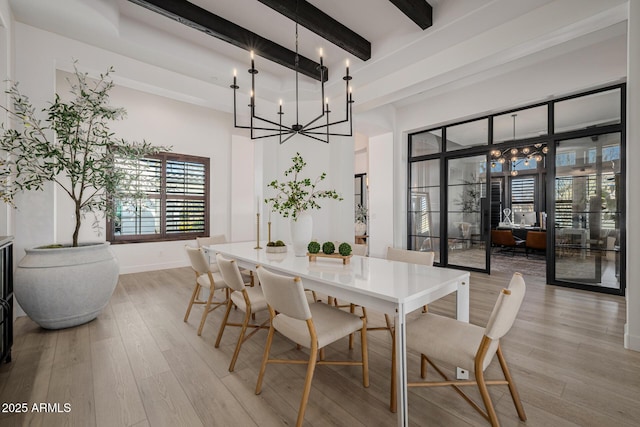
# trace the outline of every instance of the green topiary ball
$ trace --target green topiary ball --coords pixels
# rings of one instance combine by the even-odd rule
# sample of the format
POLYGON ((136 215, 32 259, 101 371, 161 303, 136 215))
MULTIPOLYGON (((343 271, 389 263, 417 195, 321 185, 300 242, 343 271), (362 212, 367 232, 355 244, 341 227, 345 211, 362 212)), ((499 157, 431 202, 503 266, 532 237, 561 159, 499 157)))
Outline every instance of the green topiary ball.
POLYGON ((347 256, 351 254, 352 250, 351 245, 345 242, 339 245, 338 252, 343 256, 347 256))
POLYGON ((311 241, 313 242, 310 242, 307 248, 309 253, 314 254, 315 254, 319 253, 320 249, 321 248, 319 243, 315 241, 311 241))
POLYGON ((322 250, 324 254, 333 254, 335 251, 335 246, 333 242, 325 242, 322 246, 322 250))
POLYGON ((275 242, 275 246, 280 247, 285 246, 285 244, 282 240, 278 240, 275 242))

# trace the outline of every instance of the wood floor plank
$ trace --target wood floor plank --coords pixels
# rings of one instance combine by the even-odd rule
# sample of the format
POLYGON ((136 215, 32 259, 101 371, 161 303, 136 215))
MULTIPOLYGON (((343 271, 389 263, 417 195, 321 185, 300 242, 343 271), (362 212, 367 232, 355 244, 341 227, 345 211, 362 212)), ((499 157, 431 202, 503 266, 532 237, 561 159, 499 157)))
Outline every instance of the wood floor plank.
POLYGON ((199 418, 191 403, 181 387, 173 372, 167 371, 150 376, 139 380, 139 385, 142 399, 148 418, 149 424, 155 427, 163 427, 188 426, 193 427, 204 426, 204 424, 199 418))
POLYGON ((83 426, 90 427, 96 425, 91 353, 89 331, 89 325, 85 324, 74 328, 63 329, 58 332, 58 338, 47 396, 41 403, 50 403, 62 405, 69 404, 70 408, 69 412, 51 413, 44 412, 32 413, 33 417, 43 419, 42 425, 46 426, 63 425, 83 426))
POLYGON ((175 348, 164 352, 165 356, 188 398, 203 424, 208 426, 215 425, 239 425, 249 427, 258 425, 246 412, 243 407, 234 397, 221 380, 213 373, 202 359, 190 349, 184 349, 175 348))
POLYGON ((130 426, 147 419, 133 373, 129 363, 126 351, 120 337, 109 338, 95 342, 91 345, 94 391, 94 396, 110 396, 109 399, 96 399, 96 418, 98 427, 109 427, 130 426))
POLYGON ((170 369, 156 343, 146 325, 140 316, 132 302, 126 302, 112 306, 119 332, 126 351, 133 372, 137 380, 143 379, 156 374, 169 371, 170 369))
MULTIPOLYGON (((295 424, 305 371, 301 366, 269 365, 261 396, 253 394, 267 331, 261 331, 243 345, 234 373, 227 372, 239 328, 228 328, 218 349, 213 346, 223 314, 222 309, 210 313, 201 338, 196 334, 202 307, 195 307, 188 324, 181 321, 194 283, 190 267, 163 271, 122 275, 109 307, 92 323, 68 330, 44 331, 27 318, 16 320, 12 363, 0 368, 0 401, 24 400, 43 403, 71 402, 71 414, 34 413, 26 414, 0 414, 0 425, 84 426, 118 425, 146 426, 237 425, 282 426, 295 424)), ((543 279, 525 276, 528 290, 513 329, 502 341, 504 352, 519 390, 529 419, 525 424, 519 421, 506 387, 492 387, 490 392, 502 426, 635 426, 640 418, 640 375, 640 353, 623 349, 623 332, 626 319, 624 298, 544 285, 543 279)), ((388 412, 391 342, 386 332, 369 332, 370 388, 362 387, 359 367, 319 366, 314 379, 305 426, 395 426, 396 416, 388 412)), ((409 389, 409 422, 411 426, 486 426, 487 422, 450 389, 409 389)), ((503 272, 488 276, 472 272, 470 284, 470 321, 482 325, 487 321, 500 289, 507 285, 511 275, 503 272)), ((271 354, 287 357, 307 356, 283 337, 276 336, 271 354)), ((455 317, 455 294, 428 305, 431 312, 455 317)), ((327 348, 327 357, 359 357, 358 349, 350 351, 344 339, 327 348)), ((419 355, 408 353, 409 378, 418 379, 419 355)), ((487 375, 501 374, 496 362, 487 369, 487 375)), ((383 323, 378 313, 371 313, 374 322, 383 323)), ((418 310, 408 315, 408 320, 421 316, 418 310)), ((479 399, 478 392, 470 388, 470 395, 479 399)), ((235 319, 242 314, 231 312, 235 319)))

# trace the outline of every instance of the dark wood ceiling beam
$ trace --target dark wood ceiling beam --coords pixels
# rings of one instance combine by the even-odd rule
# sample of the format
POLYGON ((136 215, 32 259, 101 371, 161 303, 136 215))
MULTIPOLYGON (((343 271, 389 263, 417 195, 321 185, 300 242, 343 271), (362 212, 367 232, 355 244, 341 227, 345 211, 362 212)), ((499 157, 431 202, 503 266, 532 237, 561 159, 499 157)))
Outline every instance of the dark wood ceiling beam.
POLYGON ((433 20, 432 6, 426 0, 390 0, 392 3, 423 30, 424 30, 432 26, 433 20))
MULTIPOLYGON (((295 71, 295 52, 271 41, 223 18, 193 4, 185 0, 128 0, 131 2, 163 15, 169 18, 239 47, 249 51, 253 50, 255 54, 289 68, 295 71)), ((298 69, 300 73, 320 81, 319 63, 300 55, 298 69)), ((325 70, 325 81, 328 77, 328 70, 325 70)))
POLYGON ((371 43, 367 40, 347 27, 304 0, 257 0, 269 7, 301 25, 362 60, 365 61, 371 58, 371 43))

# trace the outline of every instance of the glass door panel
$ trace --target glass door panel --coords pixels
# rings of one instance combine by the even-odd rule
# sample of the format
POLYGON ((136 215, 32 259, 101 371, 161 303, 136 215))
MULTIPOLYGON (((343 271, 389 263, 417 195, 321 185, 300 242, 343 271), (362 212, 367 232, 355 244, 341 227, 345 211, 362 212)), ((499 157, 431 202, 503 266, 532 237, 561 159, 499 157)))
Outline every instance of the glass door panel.
POLYGON ((554 262, 554 276, 557 281, 568 282, 582 285, 620 289, 620 234, 621 212, 619 200, 621 178, 620 157, 620 133, 602 135, 561 141, 556 144, 556 172, 554 194, 554 215, 555 219, 554 240, 555 257, 554 262))
POLYGON ((448 160, 447 209, 448 213, 447 222, 447 264, 473 268, 487 271, 487 262, 485 242, 485 228, 483 224, 489 210, 486 194, 487 156, 481 155, 448 160))
POLYGON ((409 236, 408 248, 412 250, 427 251, 433 251, 435 254, 434 263, 440 263, 440 193, 440 161, 438 159, 415 162, 411 164, 410 202, 409 217, 409 236))

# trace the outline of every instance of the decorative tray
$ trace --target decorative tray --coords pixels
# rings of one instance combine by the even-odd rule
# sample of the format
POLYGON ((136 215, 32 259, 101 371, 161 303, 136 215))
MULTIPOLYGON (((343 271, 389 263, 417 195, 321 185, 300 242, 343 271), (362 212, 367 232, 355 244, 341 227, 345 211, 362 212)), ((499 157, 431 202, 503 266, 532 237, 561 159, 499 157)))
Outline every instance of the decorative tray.
POLYGON ((351 254, 346 256, 340 255, 339 253, 327 254, 321 252, 313 254, 307 252, 307 256, 308 256, 310 262, 315 262, 318 257, 322 258, 326 258, 341 259, 344 265, 348 264, 350 263, 350 259, 352 256, 351 254))

